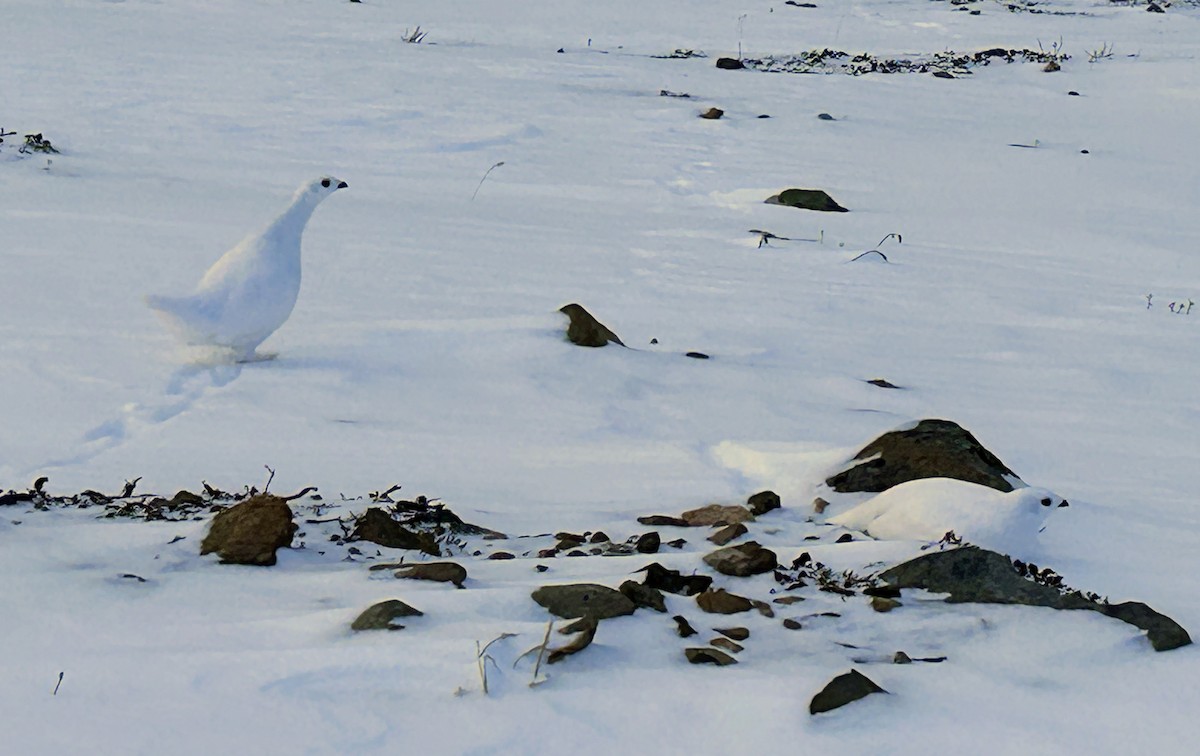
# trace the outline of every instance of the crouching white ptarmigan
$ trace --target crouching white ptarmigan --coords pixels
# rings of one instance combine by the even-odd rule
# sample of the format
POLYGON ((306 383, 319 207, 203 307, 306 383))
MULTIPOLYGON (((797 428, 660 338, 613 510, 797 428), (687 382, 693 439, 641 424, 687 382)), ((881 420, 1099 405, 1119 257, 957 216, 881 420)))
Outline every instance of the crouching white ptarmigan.
POLYGON ((214 347, 231 351, 237 361, 253 360, 256 348, 288 319, 297 300, 301 281, 301 238, 307 223, 318 204, 329 195, 348 186, 346 182, 330 177, 323 177, 300 187, 295 194, 291 205, 262 231, 247 237, 227 252, 209 268, 192 294, 181 297, 147 295, 146 303, 161 315, 170 328, 189 345, 214 347))

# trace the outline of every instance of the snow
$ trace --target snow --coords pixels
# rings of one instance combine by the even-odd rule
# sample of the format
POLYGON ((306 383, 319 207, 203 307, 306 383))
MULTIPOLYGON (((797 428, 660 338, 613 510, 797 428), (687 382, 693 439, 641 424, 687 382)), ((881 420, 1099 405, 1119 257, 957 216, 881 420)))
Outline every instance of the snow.
MULTIPOLYGON (((1200 10, 1181 2, 1160 13, 1081 0, 1047 3, 1085 16, 1016 13, 982 2, 979 17, 927 0, 856 0, 804 10, 776 2, 433 2, 12 0, 0 12, 9 39, 0 48, 0 126, 49 138, 62 154, 18 156, 13 136, 0 145, 1 489, 22 489, 44 474, 53 493, 115 489, 137 475, 141 492, 260 485, 270 464, 279 493, 317 484, 328 502, 403 483, 403 495, 440 497, 465 519, 515 535, 603 529, 617 541, 646 530, 633 519, 777 490, 785 508, 753 523, 751 535, 789 562, 805 549, 835 569, 861 569, 921 553, 914 540, 833 542, 841 530, 805 520, 826 471, 882 432, 927 416, 956 420, 1030 484, 1054 490, 1072 503, 1049 517, 1037 545, 1069 584, 1120 600, 1142 600, 1196 632, 1200 624, 1194 562, 1200 398, 1195 391, 1197 318, 1167 310, 1199 291, 1195 125, 1200 119, 1200 10), (278 359, 247 365, 187 364, 141 298, 198 279, 215 257, 272 214, 297 183, 331 173, 353 187, 314 216, 304 236, 304 282, 292 318, 262 346, 278 359), (942 51, 1049 46, 1059 40, 1072 58, 1052 75, 1031 64, 990 64, 954 81, 919 75, 816 76, 716 70, 716 56, 786 54, 825 47, 903 57, 942 51), (578 349, 562 341, 562 304, 579 301, 634 349, 578 349), (822 215, 762 203, 791 186, 823 189, 852 212, 822 215), (887 235, 888 263, 848 262, 887 235), (804 240, 758 247, 752 228, 804 240), (704 51, 708 58, 658 59, 678 47, 704 51), (400 41, 417 23, 430 34, 421 45, 400 41), (727 111, 717 122, 695 117, 711 105, 727 111), (1105 42, 1114 56, 1087 63, 1105 42)), ((195 553, 205 524, 97 521, 94 511, 33 512, 0 510, 5 749, 23 753, 202 753, 237 747, 284 754, 416 750, 430 753, 709 752, 806 747, 840 753, 926 753, 932 746, 1047 753, 1188 752, 1184 723, 1197 704, 1195 647, 1156 655, 1136 630, 1104 617, 1017 607, 945 606, 926 596, 885 615, 824 593, 788 609, 842 614, 786 634, 775 618, 702 616, 689 599, 668 596, 669 610, 711 627, 745 623, 754 632, 735 668, 689 667, 669 618, 645 613, 601 623, 595 646, 550 669, 550 681, 531 690, 514 657, 541 640, 547 616, 527 595, 547 580, 619 583, 651 558, 557 559, 543 576, 527 560, 464 560, 472 578, 464 591, 381 579, 337 554, 294 549, 267 570, 222 566, 195 553), (853 665, 891 692, 817 718, 807 716, 810 695, 853 665), (401 632, 351 637, 347 625, 369 603, 397 596, 427 613, 401 632), (496 646, 495 696, 480 694, 473 649, 504 631, 520 635, 496 646), (852 660, 902 649, 950 660, 906 667, 852 660)), ((696 569, 703 535, 663 529, 689 545, 657 556, 669 568, 696 569)), ((727 583, 734 593, 764 596, 774 584, 766 575, 727 583)))

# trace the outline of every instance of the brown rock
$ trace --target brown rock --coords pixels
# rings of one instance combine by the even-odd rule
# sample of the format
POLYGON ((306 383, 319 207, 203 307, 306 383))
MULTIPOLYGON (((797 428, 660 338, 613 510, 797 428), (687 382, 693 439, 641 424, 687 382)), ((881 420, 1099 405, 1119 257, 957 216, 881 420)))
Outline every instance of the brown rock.
POLYGON ((675 615, 673 618, 677 625, 677 632, 680 637, 686 638, 698 633, 682 615, 675 615))
POLYGON ((389 630, 396 630, 403 629, 403 625, 396 625, 393 621, 401 617, 416 616, 423 616, 422 612, 398 600, 393 599, 377 603, 362 612, 354 621, 350 628, 355 631, 376 630, 384 629, 389 630))
POLYGON ((699 118, 713 120, 719 119, 724 115, 724 111, 715 107, 711 107, 699 114, 699 118))
POLYGON ((810 704, 810 714, 817 714, 835 709, 874 693, 886 693, 888 692, 854 669, 847 673, 834 678, 812 700, 810 704))
POLYGON ((715 631, 735 641, 743 641, 750 637, 750 632, 748 628, 742 627, 730 627, 728 628, 714 628, 715 631))
POLYGON ((816 514, 822 514, 829 505, 829 502, 822 498, 818 497, 813 500, 813 509, 816 514))
POLYGON ((740 545, 726 547, 710 553, 703 558, 704 562, 720 573, 731 576, 744 577, 768 572, 778 567, 778 560, 775 552, 764 548, 754 540, 740 545))
POLYGON ((783 627, 790 630, 802 630, 802 624, 797 620, 793 618, 785 618, 782 623, 783 627))
POLYGON ((432 562, 409 565, 397 571, 394 576, 398 578, 452 583, 458 588, 464 588, 463 584, 467 577, 467 570, 459 564, 452 562, 432 562))
POLYGON ((389 514, 379 507, 371 507, 358 517, 348 540, 353 541, 368 541, 385 547, 416 550, 435 556, 440 556, 440 550, 431 534, 412 531, 404 527, 389 514))
POLYGON ((870 598, 870 605, 876 612, 885 613, 889 612, 893 609, 902 606, 901 602, 891 598, 876 596, 870 598))
POLYGON ((219 513, 214 517, 208 533, 203 540, 200 549, 201 555, 216 552, 222 563, 269 566, 276 564, 276 549, 290 545, 293 535, 298 527, 294 522, 291 509, 284 500, 269 494, 262 494, 251 498, 219 513))
POLYGON ((724 649, 736 654, 744 650, 744 647, 730 639, 722 637, 718 637, 710 641, 710 645, 716 647, 724 649))
POLYGON ((650 515, 646 516, 638 517, 637 520, 640 524, 658 527, 668 526, 679 527, 688 527, 689 523, 683 518, 664 515, 650 515))
POLYGON ((737 660, 725 653, 719 650, 711 648, 686 648, 685 655, 689 662, 695 664, 713 664, 719 666, 724 666, 736 664, 737 660))
POLYGON ((740 505, 729 505, 712 504, 684 512, 681 516, 687 525, 694 526, 703 526, 726 525, 751 521, 755 518, 750 510, 740 505))
POLYGON ((619 586, 619 591, 639 607, 651 608, 659 612, 666 612, 665 598, 660 591, 650 586, 630 580, 626 580, 619 586))
POLYGON ((568 340, 577 345, 587 347, 602 347, 611 342, 624 346, 620 338, 612 331, 601 323, 584 308, 580 304, 572 303, 561 307, 560 311, 570 319, 566 335, 568 340))
POLYGON ((721 614, 728 614, 744 612, 755 607, 749 599, 727 592, 723 589, 705 591, 697 596, 697 604, 705 612, 721 614))
POLYGON ((727 544, 731 541, 747 533, 748 529, 741 523, 736 523, 726 526, 709 536, 707 540, 719 546, 723 546, 727 544))

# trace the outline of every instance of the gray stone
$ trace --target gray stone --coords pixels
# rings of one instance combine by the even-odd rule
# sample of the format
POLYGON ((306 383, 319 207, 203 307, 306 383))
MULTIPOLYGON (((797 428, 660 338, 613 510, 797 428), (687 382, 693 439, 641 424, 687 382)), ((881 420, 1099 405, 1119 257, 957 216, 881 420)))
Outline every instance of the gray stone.
POLYGON ((822 690, 813 697, 809 709, 812 715, 833 710, 846 705, 874 693, 886 693, 888 692, 853 668, 850 672, 833 678, 822 690))
POLYGON ((703 561, 718 572, 731 576, 744 577, 768 572, 778 567, 778 560, 775 552, 764 548, 754 540, 742 544, 721 548, 705 556, 703 561))
POLYGON ((598 620, 631 614, 636 610, 636 604, 621 592, 605 586, 594 584, 571 584, 563 585, 542 586, 532 593, 533 600, 557 616, 567 618, 591 617, 598 620))
POLYGON ((665 598, 660 591, 650 586, 627 579, 619 588, 620 592, 640 607, 650 608, 660 612, 666 612, 665 598))
POLYGON ((418 616, 423 616, 422 612, 398 600, 392 599, 375 604, 362 612, 351 625, 351 629, 355 631, 378 630, 396 630, 403 629, 402 625, 393 624, 394 620, 401 617, 418 616))
POLYGON ((200 554, 217 553, 222 563, 269 566, 277 563, 276 550, 290 545, 293 535, 298 527, 293 520, 292 510, 284 500, 269 494, 263 494, 250 498, 219 513, 214 517, 207 534, 201 543, 200 554))
POLYGON ((1005 492, 1013 491, 1013 485, 1007 478, 1016 478, 1015 473, 976 440, 973 435, 952 421, 932 419, 921 420, 914 428, 885 433, 862 449, 855 457, 859 462, 827 479, 825 483, 837 492, 880 492, 899 484, 913 480, 937 477, 951 478, 979 484, 1005 492))

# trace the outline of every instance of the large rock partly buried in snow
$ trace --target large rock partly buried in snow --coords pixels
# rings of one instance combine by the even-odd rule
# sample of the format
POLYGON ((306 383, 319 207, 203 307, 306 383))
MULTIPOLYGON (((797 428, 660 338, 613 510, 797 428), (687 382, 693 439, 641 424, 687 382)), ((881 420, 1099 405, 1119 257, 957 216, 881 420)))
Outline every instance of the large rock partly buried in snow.
POLYGON ((380 630, 396 630, 403 629, 402 625, 395 624, 394 620, 403 617, 422 616, 423 613, 399 600, 391 599, 373 605, 361 613, 350 626, 353 631, 380 630))
POLYGON ((440 550, 432 534, 409 530, 380 507, 371 507, 358 517, 348 540, 353 541, 368 541, 385 547, 404 549, 419 550, 434 556, 440 556, 440 550))
POLYGON ((599 620, 631 614, 635 611, 637 604, 617 590, 604 586, 595 584, 545 585, 532 593, 533 600, 557 616, 565 618, 575 618, 588 617, 599 620))
POLYGON ((810 210, 826 212, 848 212, 847 208, 841 206, 828 194, 822 190, 795 188, 790 188, 768 198, 765 202, 769 204, 776 204, 810 210))
POLYGON ((1190 636, 1178 623, 1140 603, 1105 604, 1092 601, 1077 592, 1064 593, 1056 588, 1034 582, 1022 576, 1007 556, 971 546, 953 550, 926 554, 885 571, 878 577, 897 588, 918 588, 949 595, 946 601, 950 603, 976 602, 981 603, 1015 604, 1074 610, 1092 610, 1126 622, 1147 631, 1149 641, 1156 651, 1165 651, 1191 644, 1190 636))
POLYGON ((559 310, 568 317, 569 321, 567 332, 567 339, 576 345, 588 347, 602 347, 611 342, 624 346, 620 338, 612 331, 601 323, 584 308, 576 302, 562 306, 559 310))
POLYGON ((214 517, 208 533, 202 541, 200 553, 204 555, 215 552, 223 563, 269 566, 276 564, 276 549, 289 546, 298 526, 294 523, 291 509, 283 499, 269 494, 263 494, 251 498, 219 513, 214 517))
POLYGON ((825 483, 837 492, 881 492, 901 483, 924 478, 952 478, 987 486, 1003 492, 1012 491, 1019 478, 997 457, 981 445, 971 433, 952 421, 926 418, 909 428, 888 432, 871 442, 856 455, 851 466, 827 479, 825 483))
POLYGON ((770 572, 778 566, 777 555, 772 551, 763 547, 757 541, 750 541, 743 544, 721 548, 704 556, 703 561, 715 570, 725 575, 740 577, 745 577, 770 572))
POLYGON ((816 714, 829 711, 846 705, 874 693, 888 693, 871 680, 854 669, 849 672, 835 677, 818 693, 814 697, 810 703, 810 714, 816 714))

